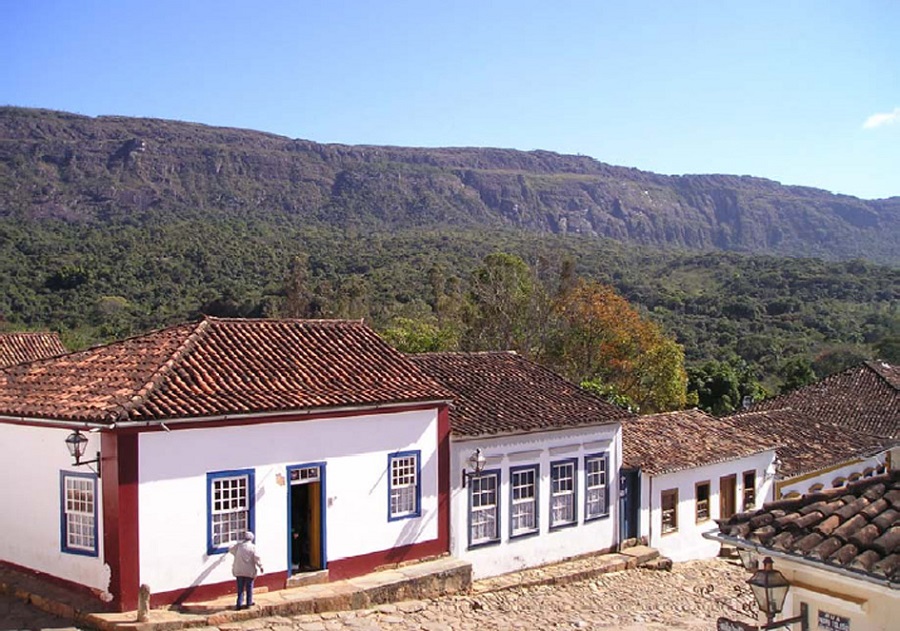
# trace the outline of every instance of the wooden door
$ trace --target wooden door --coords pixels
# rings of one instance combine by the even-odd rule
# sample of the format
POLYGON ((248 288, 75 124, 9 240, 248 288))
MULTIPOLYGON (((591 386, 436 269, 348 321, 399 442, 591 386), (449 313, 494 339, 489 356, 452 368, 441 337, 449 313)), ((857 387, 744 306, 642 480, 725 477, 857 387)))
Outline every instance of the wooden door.
POLYGON ((719 496, 720 502, 720 519, 726 519, 734 515, 736 511, 736 474, 725 476, 720 478, 719 496))

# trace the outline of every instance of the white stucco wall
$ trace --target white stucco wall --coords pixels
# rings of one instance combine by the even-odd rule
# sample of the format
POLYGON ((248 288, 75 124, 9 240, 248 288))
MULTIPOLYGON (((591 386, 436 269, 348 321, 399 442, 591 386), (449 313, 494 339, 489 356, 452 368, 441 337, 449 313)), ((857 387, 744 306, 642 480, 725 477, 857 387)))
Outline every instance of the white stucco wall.
POLYGON ((585 429, 546 432, 479 440, 452 441, 451 450, 451 554, 472 563, 474 578, 481 578, 541 565, 598 550, 612 548, 618 543, 618 472, 621 461, 621 428, 617 423, 585 429), (500 470, 500 542, 469 548, 469 488, 462 488, 462 473, 468 459, 477 448, 481 448, 487 459, 485 470, 500 470), (510 468, 539 464, 538 516, 540 526, 537 534, 510 538, 510 468), (576 501, 578 521, 576 525, 550 531, 550 463, 577 457, 576 501), (608 451, 609 516, 584 522, 585 489, 584 456, 608 451))
MULTIPOLYGON (((0 424, 0 444, 5 445, 4 454, 0 461, 3 482, 0 487, 0 559, 8 562, 93 588, 101 592, 107 591, 109 581, 109 568, 103 564, 102 495, 102 479, 97 481, 98 556, 94 557, 61 552, 61 527, 60 472, 91 473, 86 466, 74 467, 64 442, 71 430, 0 424)), ((100 446, 99 436, 87 432, 88 442, 85 459, 92 460, 100 446)))
POLYGON ((778 482, 778 490, 782 498, 783 497, 795 492, 802 495, 809 493, 814 485, 823 484, 823 491, 835 487, 834 482, 839 479, 849 480, 851 475, 857 474, 862 475, 868 470, 873 470, 884 464, 889 459, 887 452, 848 463, 838 467, 829 468, 819 473, 815 472, 793 478, 787 478, 778 482))
POLYGON ((720 478, 736 474, 736 510, 741 513, 743 494, 743 473, 753 470, 756 474, 756 487, 755 500, 757 509, 770 499, 773 479, 771 466, 775 458, 775 452, 771 450, 756 455, 656 476, 641 475, 641 535, 647 537, 650 546, 658 549, 662 555, 678 562, 717 556, 721 545, 717 542, 704 539, 701 534, 716 528, 715 520, 721 516, 720 487, 720 478), (678 500, 677 531, 662 534, 661 493, 670 489, 678 489, 678 500), (705 481, 710 483, 710 518, 698 523, 696 519, 696 483, 705 481))
POLYGON ((839 624, 848 621, 850 631, 891 631, 899 627, 897 618, 900 613, 900 590, 833 572, 799 564, 787 559, 775 558, 774 568, 781 571, 792 585, 787 597, 781 618, 788 618, 800 614, 800 603, 806 603, 809 608, 809 629, 828 629, 819 625, 820 613, 824 612, 830 621, 840 617, 839 624))
POLYGON ((140 435, 140 531, 141 581, 157 592, 231 580, 231 555, 225 554, 207 555, 207 473, 230 470, 255 469, 256 543, 267 573, 286 571, 288 555, 288 495, 290 487, 285 479, 287 466, 325 462, 326 561, 332 561, 438 538, 437 508, 438 478, 437 453, 437 409, 342 418, 148 433, 140 435), (408 450, 421 450, 421 517, 388 521, 388 454, 408 450))

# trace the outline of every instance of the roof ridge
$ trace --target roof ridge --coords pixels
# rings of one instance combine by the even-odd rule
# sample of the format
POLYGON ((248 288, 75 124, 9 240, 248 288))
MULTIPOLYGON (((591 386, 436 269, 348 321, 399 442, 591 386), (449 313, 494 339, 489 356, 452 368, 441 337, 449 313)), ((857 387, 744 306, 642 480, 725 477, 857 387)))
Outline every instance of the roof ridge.
POLYGON ((889 362, 882 360, 866 360, 864 363, 871 371, 875 373, 878 378, 887 384, 887 385, 895 390, 900 390, 900 388, 885 375, 880 368, 883 366, 887 368, 894 368, 889 362))
POLYGON ((120 405, 120 414, 116 416, 126 415, 145 402, 168 376, 177 364, 194 348, 201 337, 212 325, 212 318, 204 317, 193 329, 178 348, 174 350, 170 357, 153 373, 145 384, 134 395, 130 397, 127 403, 120 405))

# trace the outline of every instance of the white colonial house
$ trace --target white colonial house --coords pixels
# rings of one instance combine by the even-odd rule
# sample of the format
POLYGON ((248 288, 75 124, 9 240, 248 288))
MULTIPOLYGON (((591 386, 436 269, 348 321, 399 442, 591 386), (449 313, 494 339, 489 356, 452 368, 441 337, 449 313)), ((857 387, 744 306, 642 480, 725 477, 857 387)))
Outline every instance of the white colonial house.
POLYGON ((900 611, 900 472, 894 471, 850 483, 843 488, 835 488, 769 503, 760 510, 737 515, 722 523, 717 532, 710 534, 715 540, 752 552, 760 564, 770 558, 774 570, 780 572, 790 585, 783 611, 776 620, 806 615, 808 629, 852 631, 890 631, 897 628, 900 611))
POLYGON ((265 570, 257 585, 281 590, 299 573, 326 572, 332 579, 364 574, 379 566, 446 553, 449 549, 450 455, 448 405, 452 395, 359 321, 231 320, 208 318, 196 324, 178 326, 88 350, 13 366, 0 371, 0 443, 7 445, 0 472, 8 483, 0 486, 0 563, 88 593, 119 611, 135 610, 141 584, 150 586, 153 606, 214 598, 234 591, 228 550, 246 528, 254 531, 265 570), (66 442, 85 442, 84 455, 73 461, 66 442))
POLYGON ((638 537, 674 562, 718 556, 720 548, 718 543, 704 538, 703 534, 715 528, 715 520, 728 518, 739 511, 753 509, 761 505, 770 493, 774 480, 775 444, 746 432, 738 425, 696 410, 691 410, 642 416, 623 423, 623 447, 624 455, 623 486, 638 494, 639 516, 630 523, 629 537, 638 537))
POLYGON ((410 356, 420 368, 455 394, 451 412, 451 554, 472 564, 474 578, 488 577, 591 553, 615 550, 621 541, 617 472, 621 462, 621 423, 634 415, 592 395, 550 371, 511 352, 478 353, 433 353, 410 356))

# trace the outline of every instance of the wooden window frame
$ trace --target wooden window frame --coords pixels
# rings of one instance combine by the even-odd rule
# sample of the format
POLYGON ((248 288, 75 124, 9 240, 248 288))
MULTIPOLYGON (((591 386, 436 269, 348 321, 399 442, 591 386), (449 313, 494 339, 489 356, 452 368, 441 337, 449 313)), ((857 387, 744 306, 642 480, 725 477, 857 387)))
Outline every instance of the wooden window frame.
POLYGON ((710 479, 705 481, 697 482, 695 485, 695 523, 702 523, 710 520, 712 515, 711 506, 711 483, 710 479), (706 488, 705 508, 701 508, 705 502, 700 499, 700 490, 702 487, 706 488), (705 515, 700 514, 705 510, 705 515))
POLYGON ((660 496, 661 532, 664 535, 671 534, 677 532, 679 527, 678 523, 679 495, 679 490, 676 488, 661 491, 660 496), (670 498, 674 500, 672 508, 668 511, 671 516, 671 520, 667 520, 666 500, 670 498))

